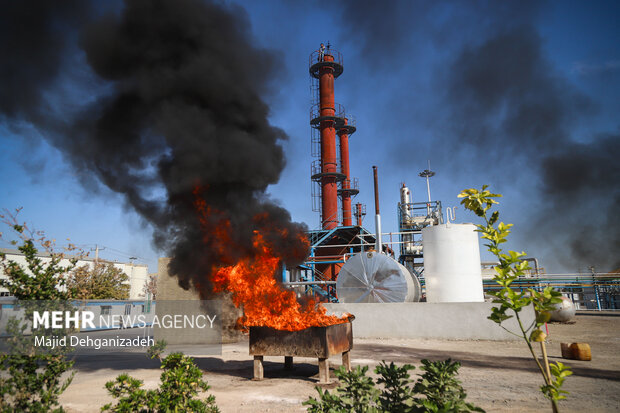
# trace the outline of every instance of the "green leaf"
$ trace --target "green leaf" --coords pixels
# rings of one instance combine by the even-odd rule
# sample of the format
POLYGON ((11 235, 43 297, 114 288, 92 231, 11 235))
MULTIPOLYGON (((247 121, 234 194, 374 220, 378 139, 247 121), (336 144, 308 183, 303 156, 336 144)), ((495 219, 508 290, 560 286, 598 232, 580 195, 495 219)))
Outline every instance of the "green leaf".
POLYGON ((548 311, 544 311, 536 314, 536 321, 537 325, 541 325, 546 323, 550 321, 551 315, 548 311))
POLYGON ((530 336, 530 340, 534 342, 541 342, 545 341, 546 337, 546 335, 543 331, 539 329, 534 329, 536 330, 533 330, 530 336))

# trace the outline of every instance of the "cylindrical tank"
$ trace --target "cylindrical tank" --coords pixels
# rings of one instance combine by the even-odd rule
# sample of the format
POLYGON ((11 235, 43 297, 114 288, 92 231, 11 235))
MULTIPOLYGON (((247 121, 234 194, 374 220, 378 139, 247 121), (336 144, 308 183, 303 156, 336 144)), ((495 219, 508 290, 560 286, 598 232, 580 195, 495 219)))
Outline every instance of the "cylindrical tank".
POLYGON ((400 196, 402 212, 402 217, 403 221, 408 221, 411 217, 410 205, 411 201, 411 193, 408 187, 403 182, 400 191, 400 196))
MULTIPOLYGON (((403 181, 400 191, 400 203, 401 225, 406 226, 411 223, 411 219, 413 215, 411 209, 411 193, 408 187, 407 187, 403 181)), ((402 235, 403 248, 404 254, 415 254, 414 241, 413 235, 406 233, 402 235)))
POLYGON ((484 302, 481 272, 480 255, 478 237, 474 224, 442 224, 428 227, 422 229, 424 265, 424 272, 426 284, 426 296, 427 302, 484 302))
POLYGON ((407 302, 419 301, 421 288, 417 278, 412 275, 409 270, 387 255, 372 251, 357 254, 348 259, 341 269, 337 278, 336 293, 340 302, 353 303, 374 303, 407 302))
POLYGON ((576 310, 572 300, 567 297, 561 297, 562 302, 554 305, 556 309, 550 313, 551 317, 551 321, 562 322, 566 322, 570 321, 574 318, 576 314, 576 310))

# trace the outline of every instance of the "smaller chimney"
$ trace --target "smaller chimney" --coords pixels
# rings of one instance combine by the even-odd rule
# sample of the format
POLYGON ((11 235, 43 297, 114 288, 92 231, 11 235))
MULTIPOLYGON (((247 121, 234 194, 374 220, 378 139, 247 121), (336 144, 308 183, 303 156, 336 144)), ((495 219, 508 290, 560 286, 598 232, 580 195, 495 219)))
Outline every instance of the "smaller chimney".
POLYGON ((375 250, 378 252, 382 252, 381 227, 381 222, 379 206, 378 183, 377 166, 373 166, 374 184, 375 206, 375 213, 376 211, 375 219, 376 235, 376 239, 375 250))

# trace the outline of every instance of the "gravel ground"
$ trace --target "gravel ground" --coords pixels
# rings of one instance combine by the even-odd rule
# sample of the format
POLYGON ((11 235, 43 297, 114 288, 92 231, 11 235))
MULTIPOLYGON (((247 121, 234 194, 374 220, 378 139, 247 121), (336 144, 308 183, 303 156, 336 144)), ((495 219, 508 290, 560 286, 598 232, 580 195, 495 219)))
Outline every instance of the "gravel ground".
MULTIPOLYGON (((490 412, 528 412, 549 411, 549 404, 539 393, 541 378, 523 342, 466 341, 406 339, 356 339, 352 353, 352 365, 370 365, 371 369, 382 360, 419 365, 422 358, 441 359, 451 358, 462 363, 459 376, 468 394, 468 400, 490 412)), ((575 374, 568 378, 565 387, 572 394, 560 404, 562 412, 617 412, 620 408, 620 314, 590 314, 577 316, 573 324, 550 324, 548 349, 551 360, 561 360, 572 367, 575 374), (560 342, 585 342, 591 345, 593 361, 578 361, 561 359, 560 342)), ((198 356, 194 348, 185 348, 185 353, 195 355, 197 364, 205 371, 205 378, 212 387, 209 391, 216 396, 217 404, 223 412, 302 412, 306 409, 300 404, 310 396, 314 396, 318 370, 316 359, 295 358, 295 369, 290 372, 283 371, 283 358, 265 357, 265 381, 252 381, 252 357, 248 355, 248 341, 223 346, 221 356, 198 356)), ((105 382, 124 372, 143 380, 147 388, 156 388, 159 381, 159 363, 147 359, 141 354, 78 357, 76 364, 77 373, 73 382, 61 397, 62 405, 70 412, 94 412, 111 400, 104 387, 105 382)), ((336 357, 330 360, 332 367, 338 367, 340 360, 336 357)), ((322 387, 331 388, 335 384, 322 387)))

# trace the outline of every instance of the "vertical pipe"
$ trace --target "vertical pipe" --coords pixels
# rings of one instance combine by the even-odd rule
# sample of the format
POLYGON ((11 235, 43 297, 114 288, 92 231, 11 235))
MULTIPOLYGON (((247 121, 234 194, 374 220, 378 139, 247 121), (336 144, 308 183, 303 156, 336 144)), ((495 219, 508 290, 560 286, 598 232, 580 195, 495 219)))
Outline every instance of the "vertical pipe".
POLYGON ((600 311, 602 310, 600 296, 599 292, 599 288, 596 280, 593 281, 594 285, 594 289, 597 307, 597 310, 600 311))
MULTIPOLYGON (((337 184, 335 175, 331 175, 337 172, 336 139, 335 123, 333 119, 331 120, 322 120, 320 123, 321 145, 321 172, 325 175, 321 178, 322 198, 322 225, 323 229, 332 229, 338 226, 338 213, 337 184)), ((335 117, 334 87, 334 72, 331 66, 326 65, 319 68, 320 117, 335 117)), ((334 57, 328 54, 324 54, 324 61, 334 61, 334 57)))
POLYGON ((427 174, 426 178, 427 192, 428 196, 427 211, 427 215, 430 216, 431 212, 431 201, 430 188, 429 177, 427 174))
POLYGON ((381 221, 379 207, 378 182, 377 167, 373 166, 374 185, 375 205, 375 210, 376 214, 375 217, 376 235, 376 239, 375 250, 378 252, 382 252, 381 227, 381 221))
MULTIPOLYGON (((341 172, 345 176, 345 180, 342 183, 342 195, 341 199, 342 203, 342 222, 343 226, 352 226, 351 194, 346 190, 350 189, 350 182, 349 145, 349 137, 346 129, 339 130, 340 144, 341 172)), ((347 117, 344 120, 344 125, 348 124, 347 117)))
POLYGON ((376 215, 380 214, 379 206, 378 185, 378 175, 377 166, 373 166, 373 172, 374 186, 375 206, 376 215))
POLYGON ((356 206, 356 215, 355 213, 356 219, 356 225, 358 226, 362 226, 362 205, 361 203, 357 203, 356 206))

